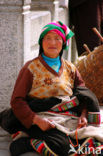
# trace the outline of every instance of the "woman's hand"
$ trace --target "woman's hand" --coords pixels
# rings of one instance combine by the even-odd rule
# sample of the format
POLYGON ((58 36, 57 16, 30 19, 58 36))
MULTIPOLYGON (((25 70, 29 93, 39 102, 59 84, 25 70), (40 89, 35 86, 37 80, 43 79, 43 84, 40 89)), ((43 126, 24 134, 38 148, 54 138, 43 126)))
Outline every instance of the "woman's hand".
POLYGON ((86 117, 82 116, 80 116, 78 120, 78 127, 82 128, 80 127, 86 127, 87 125, 87 121, 86 117))
POLYGON ((55 128, 55 126, 52 121, 48 120, 49 119, 44 119, 40 117, 37 115, 36 114, 33 120, 33 124, 35 124, 43 131, 49 130, 50 129, 55 128))
POLYGON ((80 127, 86 127, 88 122, 87 121, 87 112, 85 108, 82 112, 82 113, 78 120, 78 127, 82 128, 80 127))

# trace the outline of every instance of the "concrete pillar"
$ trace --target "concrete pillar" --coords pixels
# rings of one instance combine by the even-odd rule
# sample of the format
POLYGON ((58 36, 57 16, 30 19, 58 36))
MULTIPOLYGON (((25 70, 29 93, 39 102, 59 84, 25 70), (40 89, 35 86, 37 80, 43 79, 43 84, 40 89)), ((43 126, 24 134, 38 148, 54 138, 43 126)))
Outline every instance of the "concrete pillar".
POLYGON ((31 33, 30 37, 31 43, 31 49, 29 54, 28 52, 28 56, 26 60, 23 61, 27 62, 26 61, 31 59, 37 56, 38 56, 39 50, 38 40, 43 27, 48 23, 51 22, 51 15, 50 11, 31 11, 31 29, 30 27, 31 33))
POLYGON ((29 56, 31 52, 31 36, 30 38, 31 32, 31 10, 30 12, 31 6, 31 0, 24 0, 23 3, 24 1, 23 8, 23 14, 22 12, 23 16, 23 31, 24 35, 23 33, 24 38, 24 42, 23 46, 24 50, 24 54, 23 63, 25 63, 28 59, 29 56))
POLYGON ((59 0, 59 6, 66 7, 68 7, 68 1, 70 0, 59 0))
POLYGON ((4 109, 4 108, 9 106, 10 99, 11 95, 14 85, 18 72, 23 64, 25 55, 24 52, 25 46, 24 46, 24 41, 26 44, 25 43, 26 47, 27 45, 27 40, 24 40, 24 38, 27 32, 27 25, 25 24, 28 20, 27 16, 29 12, 31 0, 8 0, 10 1, 4 0, 0 0, 0 110, 4 109))
POLYGON ((41 0, 32 0, 32 7, 31 5, 32 10, 49 10, 51 13, 51 17, 52 21, 57 20, 58 20, 58 16, 60 15, 58 15, 59 11, 58 13, 59 5, 59 0, 43 0, 45 1, 41 0))

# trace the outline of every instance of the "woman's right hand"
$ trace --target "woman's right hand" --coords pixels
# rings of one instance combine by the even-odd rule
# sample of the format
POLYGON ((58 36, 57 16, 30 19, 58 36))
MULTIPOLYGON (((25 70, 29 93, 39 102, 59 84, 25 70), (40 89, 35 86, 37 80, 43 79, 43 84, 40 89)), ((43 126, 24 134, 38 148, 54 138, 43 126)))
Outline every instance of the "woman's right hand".
POLYGON ((33 120, 33 124, 35 124, 43 131, 49 130, 50 129, 55 128, 55 124, 51 121, 48 119, 44 119, 40 117, 37 115, 36 114, 33 120))

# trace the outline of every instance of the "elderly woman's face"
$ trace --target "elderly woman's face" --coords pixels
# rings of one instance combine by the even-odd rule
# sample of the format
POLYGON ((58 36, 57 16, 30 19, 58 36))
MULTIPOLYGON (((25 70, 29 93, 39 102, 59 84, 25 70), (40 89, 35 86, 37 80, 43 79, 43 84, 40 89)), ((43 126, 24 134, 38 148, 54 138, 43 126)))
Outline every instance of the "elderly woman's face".
POLYGON ((63 44, 63 40, 62 37, 55 32, 51 31, 52 32, 48 32, 44 37, 42 43, 42 45, 45 56, 52 58, 56 58, 58 56, 62 49, 63 44))

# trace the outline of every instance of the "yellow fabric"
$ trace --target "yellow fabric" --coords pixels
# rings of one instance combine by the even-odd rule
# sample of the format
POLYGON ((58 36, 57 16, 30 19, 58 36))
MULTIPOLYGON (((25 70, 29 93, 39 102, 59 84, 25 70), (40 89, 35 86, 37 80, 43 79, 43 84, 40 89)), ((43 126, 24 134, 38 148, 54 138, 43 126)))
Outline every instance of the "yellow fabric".
POLYGON ((66 95, 71 96, 72 94, 72 89, 74 85, 75 73, 75 66, 71 63, 70 63, 65 60, 63 60, 63 70, 60 76, 58 76, 54 74, 45 67, 38 58, 32 61, 28 67, 28 69, 32 72, 33 76, 33 82, 32 87, 29 93, 30 96, 33 97, 44 98, 53 96, 57 96, 66 95))

